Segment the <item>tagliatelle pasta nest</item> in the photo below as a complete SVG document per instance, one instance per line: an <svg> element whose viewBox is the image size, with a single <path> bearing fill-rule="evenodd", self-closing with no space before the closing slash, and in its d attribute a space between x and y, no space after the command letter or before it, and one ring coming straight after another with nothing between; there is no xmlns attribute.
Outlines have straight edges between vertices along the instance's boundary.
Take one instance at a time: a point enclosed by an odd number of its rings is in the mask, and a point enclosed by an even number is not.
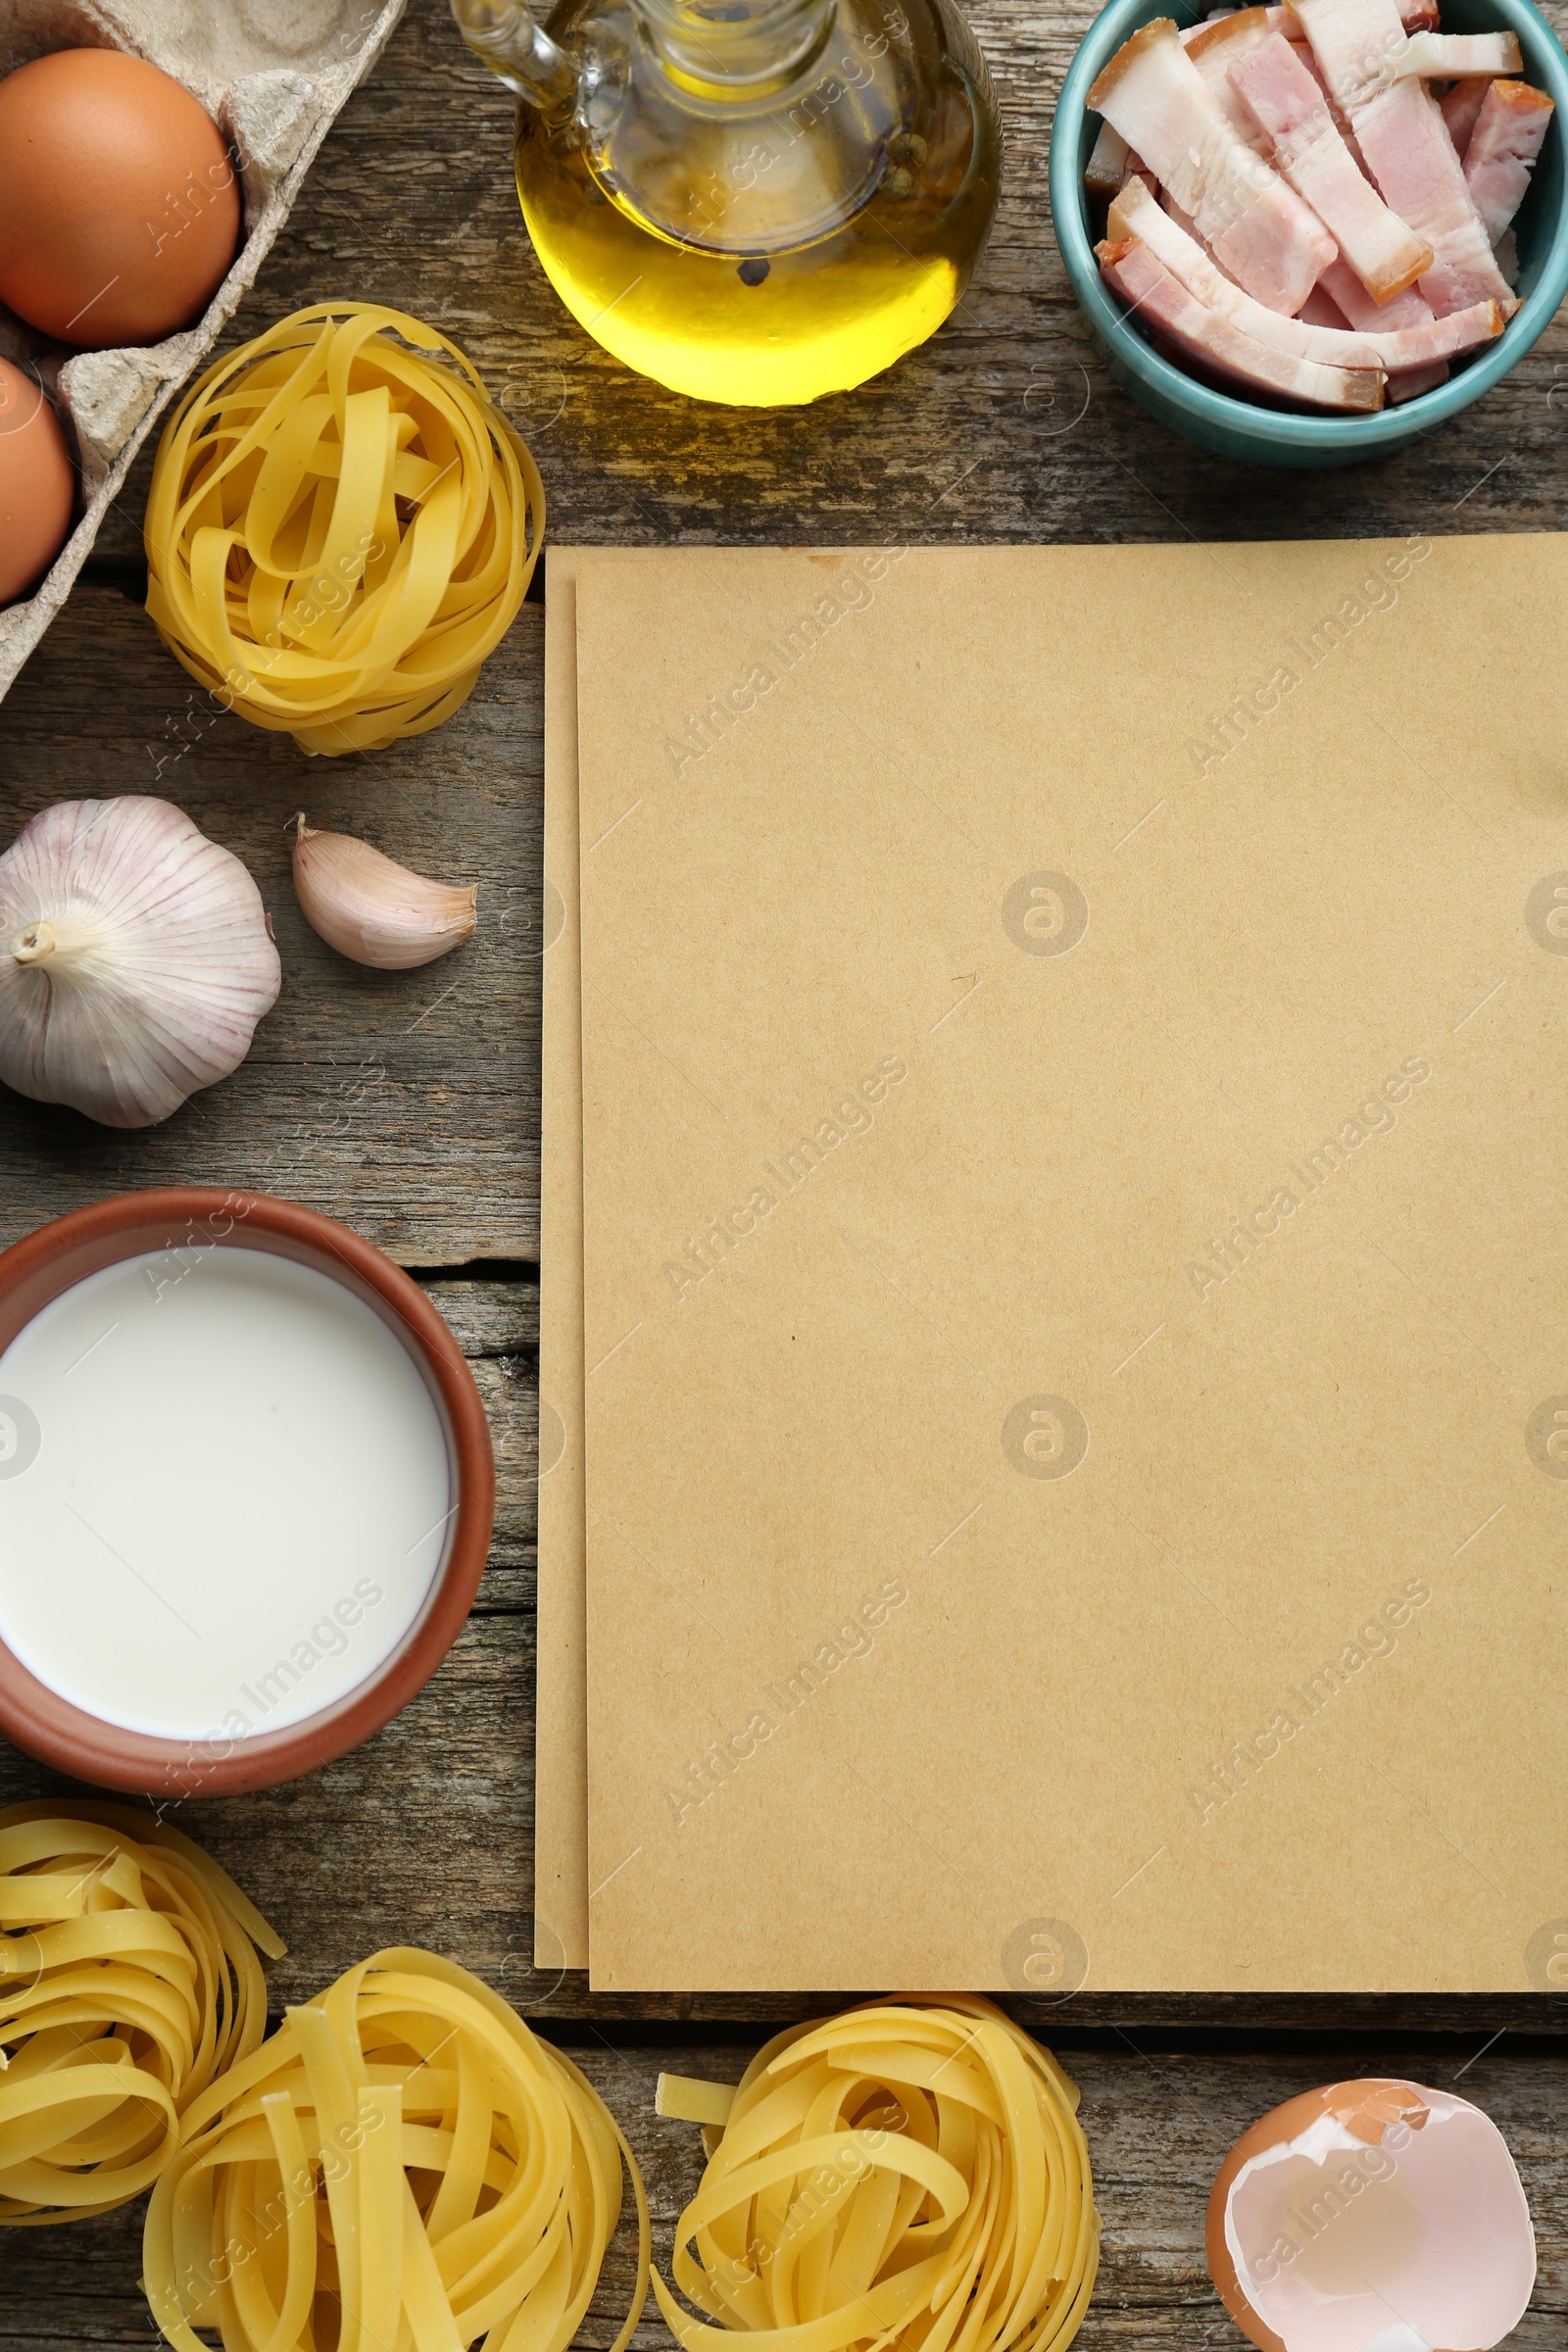
<svg viewBox="0 0 1568 2352"><path fill-rule="evenodd" d="M729 2331L746 2330L764 2352L844 2352L852 2346L911 2352L1063 2352L1079 2328L1098 2269L1099 2227L1076 2089L1051 2056L981 1996L955 1994L938 2003L875 2003L777 2036L756 2056L736 2089L661 2078L659 2112L703 2123L710 2158L700 2188L677 2224L672 2277L689 2301L718 2326L693 2321L655 2272L659 2306L685 2352L733 2352Z"/></svg>
<svg viewBox="0 0 1568 2352"><path fill-rule="evenodd" d="M170 650L225 707L322 755L374 750L438 725L462 705L521 606L544 536L546 500L535 462L462 352L437 331L390 308L335 303L301 310L207 370L183 398L161 438L145 523L150 613Z"/></svg>
<svg viewBox="0 0 1568 2352"><path fill-rule="evenodd" d="M588 2308L622 2205L622 2159L631 2177L639 2227L639 2270L632 2310L612 2350L623 2352L647 2299L650 2229L644 2188L631 2152L599 2095L567 2057L540 2040L499 1996L461 1967L419 1949L391 1948L349 1971L187 2111L177 2154L156 2184L144 2230L144 2283L157 2324L179 2352L206 2352L193 2329L218 2327L227 2352L453 2352L483 2337L489 2352L564 2352Z"/></svg>
<svg viewBox="0 0 1568 2352"><path fill-rule="evenodd" d="M151 2183L177 2145L179 2116L210 2083L263 2043L267 1992L255 1946L276 1958L285 1948L236 1886L190 1839L124 1805L49 1800L0 1810L0 2224L34 2226L100 2214L138 2195Z"/></svg>

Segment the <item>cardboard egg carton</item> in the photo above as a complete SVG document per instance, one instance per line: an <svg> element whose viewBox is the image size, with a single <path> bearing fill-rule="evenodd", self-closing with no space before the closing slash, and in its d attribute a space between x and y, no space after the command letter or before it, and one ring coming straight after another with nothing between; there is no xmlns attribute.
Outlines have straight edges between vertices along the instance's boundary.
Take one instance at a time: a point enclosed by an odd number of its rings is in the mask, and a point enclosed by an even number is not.
<svg viewBox="0 0 1568 2352"><path fill-rule="evenodd" d="M380 55L403 10L404 0L0 0L0 76L46 52L73 47L116 47L143 57L182 83L212 114L229 144L243 188L244 244L198 323L152 346L74 353L25 325L0 304L0 354L38 371L74 440L81 477L82 514L65 547L32 598L0 611L0 700L68 596L140 447L181 384L204 361L259 272L322 140L348 96Z"/></svg>

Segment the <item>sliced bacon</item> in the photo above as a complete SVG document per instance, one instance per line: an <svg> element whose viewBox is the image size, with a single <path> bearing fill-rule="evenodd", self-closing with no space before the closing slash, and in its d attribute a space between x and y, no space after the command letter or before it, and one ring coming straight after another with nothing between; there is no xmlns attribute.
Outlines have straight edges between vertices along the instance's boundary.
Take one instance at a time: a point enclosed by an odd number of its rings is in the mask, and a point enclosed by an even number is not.
<svg viewBox="0 0 1568 2352"><path fill-rule="evenodd" d="M1430 306L1414 285L1382 304L1374 298L1349 267L1341 260L1326 270L1319 284L1342 311L1351 326L1359 330L1392 331L1430 323L1435 316Z"/></svg>
<svg viewBox="0 0 1568 2352"><path fill-rule="evenodd" d="M1492 81L1492 76L1478 75L1459 78L1440 101L1440 109L1457 154L1463 161L1474 125Z"/></svg>
<svg viewBox="0 0 1568 2352"><path fill-rule="evenodd" d="M1361 172L1336 128L1316 79L1299 64L1290 43L1277 34L1268 34L1231 68L1231 82L1243 107L1268 141L1274 164L1298 194L1313 208L1339 246L1340 252L1377 300L1386 300L1412 283L1433 264L1434 252L1388 208Z"/></svg>
<svg viewBox="0 0 1568 2352"><path fill-rule="evenodd" d="M1301 324L1344 332L1348 328L1348 320L1325 290L1324 282L1320 279L1296 317Z"/></svg>
<svg viewBox="0 0 1568 2352"><path fill-rule="evenodd" d="M1217 27L1234 24L1238 16L1259 13L1266 19L1268 29L1281 32L1288 38L1298 41L1305 40L1292 6L1270 4L1257 11L1245 6L1215 10L1200 22L1179 28L1179 37L1185 47L1190 47L1198 37Z"/></svg>
<svg viewBox="0 0 1568 2352"><path fill-rule="evenodd" d="M1352 369L1378 369L1388 373L1429 367L1493 338L1503 328L1500 311L1491 302L1438 321L1418 297L1419 313L1405 323L1345 329L1276 314L1224 277L1210 257L1140 183L1123 189L1111 207L1107 227L1111 239L1134 238L1206 309L1226 318L1250 338L1286 357ZM1325 273L1324 291L1338 302L1337 286L1348 276L1357 309L1371 302L1359 282L1342 262ZM1410 299L1401 294L1391 306L1370 306L1383 318Z"/></svg>
<svg viewBox="0 0 1568 2352"><path fill-rule="evenodd" d="M1108 122L1102 121L1085 169L1084 185L1091 194L1105 197L1113 196L1125 177L1129 155L1127 144Z"/></svg>
<svg viewBox="0 0 1568 2352"><path fill-rule="evenodd" d="M1196 224L1174 200L1169 191L1156 185L1154 191L1161 208L1207 257L1214 268L1233 284L1237 282L1229 271L1225 270L1201 236Z"/></svg>
<svg viewBox="0 0 1568 2352"><path fill-rule="evenodd" d="M1389 77L1387 63L1409 46L1394 0L1298 0L1298 12L1331 91L1348 118L1373 179L1388 206L1434 250L1434 263L1419 280L1420 289L1439 317L1491 300L1515 308L1438 106L1419 77Z"/></svg>
<svg viewBox="0 0 1568 2352"><path fill-rule="evenodd" d="M1468 189L1494 248L1510 225L1527 189L1554 109L1553 100L1544 92L1520 81L1497 79L1491 84L1479 114L1463 161Z"/></svg>
<svg viewBox="0 0 1568 2352"><path fill-rule="evenodd" d="M1383 406L1384 376L1376 369L1348 369L1288 357L1253 340L1228 318L1204 307L1154 257L1139 238L1101 241L1096 250L1103 278L1137 316L1204 370L1254 394L1260 392L1288 402L1342 412L1372 413Z"/></svg>
<svg viewBox="0 0 1568 2352"><path fill-rule="evenodd" d="M1193 221L1174 201L1168 191L1155 185L1153 191L1162 209L1206 257L1216 271L1233 285L1237 282L1216 259L1211 249L1201 237Z"/></svg>
<svg viewBox="0 0 1568 2352"><path fill-rule="evenodd" d="M1518 74L1522 61L1517 36L1509 30L1468 35L1446 34L1430 29L1411 32L1403 48L1389 58L1385 69L1392 77L1418 77L1482 76Z"/></svg>
<svg viewBox="0 0 1568 2352"><path fill-rule="evenodd" d="M1329 292L1353 329L1390 333L1433 324L1433 309L1413 286L1380 306L1346 263L1340 262L1325 273L1318 290ZM1446 380L1449 373L1447 362L1442 358L1406 368L1390 368L1387 396L1391 405L1399 405ZM1452 328L1457 314L1443 322L1445 334Z"/></svg>
<svg viewBox="0 0 1568 2352"><path fill-rule="evenodd" d="M1446 361L1438 361L1423 367L1389 371L1387 387L1390 405L1401 405L1425 392L1436 388L1448 379L1451 370Z"/></svg>
<svg viewBox="0 0 1568 2352"><path fill-rule="evenodd" d="M1338 110L1321 76L1294 8L1274 6L1243 8L1183 29L1180 38L1201 75L1246 142L1267 157L1269 150L1250 113L1242 106L1230 83L1231 70L1272 33L1285 37L1301 66L1316 79L1336 125L1360 170L1362 165L1348 123Z"/></svg>
<svg viewBox="0 0 1568 2352"><path fill-rule="evenodd" d="M1231 70L1267 39L1279 36L1271 19L1285 16L1285 10L1260 7L1242 8L1229 16L1210 20L1182 34L1183 46L1204 82L1237 132L1255 152L1267 157L1269 145L1239 97L1231 81Z"/></svg>
<svg viewBox="0 0 1568 2352"><path fill-rule="evenodd" d="M1305 71L1312 76L1324 98L1334 124L1362 176L1370 182L1371 177L1348 121L1329 88L1315 56L1306 40L1298 21L1295 35L1290 35L1293 52Z"/></svg>
<svg viewBox="0 0 1568 2352"><path fill-rule="evenodd" d="M1297 310L1337 250L1313 213L1267 163L1249 148L1186 53L1171 19L1156 19L1137 31L1107 64L1089 95L1088 105L1110 122L1189 215L1225 268L1259 301L1287 315Z"/></svg>
<svg viewBox="0 0 1568 2352"><path fill-rule="evenodd" d="M1211 10L1205 18L1195 24L1180 28L1179 37L1188 46L1200 33L1216 26L1233 23L1238 15L1253 13L1244 5L1237 7L1224 7ZM1271 4L1262 8L1261 13L1266 19L1270 29L1280 31L1290 38L1301 38L1293 5Z"/></svg>

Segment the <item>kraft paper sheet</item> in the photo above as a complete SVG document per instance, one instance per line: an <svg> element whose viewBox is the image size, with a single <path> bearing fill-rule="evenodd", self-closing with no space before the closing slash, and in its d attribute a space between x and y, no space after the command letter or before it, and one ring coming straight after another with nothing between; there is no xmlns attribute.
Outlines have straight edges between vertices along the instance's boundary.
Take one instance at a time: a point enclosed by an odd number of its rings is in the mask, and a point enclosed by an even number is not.
<svg viewBox="0 0 1568 2352"><path fill-rule="evenodd" d="M541 1970L589 1968L583 1376L581 984L579 953L575 579L579 549L552 544L546 551L545 841L542 1116L538 1611L535 1774L535 1967Z"/></svg>
<svg viewBox="0 0 1568 2352"><path fill-rule="evenodd" d="M1568 623L1568 542L1527 536L1277 546L577 557L591 1933L596 1986L679 1987L1525 1988L1568 1940L1562 1538L1568 1501L1567 685L1550 658Z"/></svg>
<svg viewBox="0 0 1568 2352"><path fill-rule="evenodd" d="M582 1132L574 550L550 547L546 559L545 867L542 988L541 1250L538 1536L538 1628L535 1769L535 1967L542 1970L588 1967L585 1546L582 1433L583 1394Z"/></svg>

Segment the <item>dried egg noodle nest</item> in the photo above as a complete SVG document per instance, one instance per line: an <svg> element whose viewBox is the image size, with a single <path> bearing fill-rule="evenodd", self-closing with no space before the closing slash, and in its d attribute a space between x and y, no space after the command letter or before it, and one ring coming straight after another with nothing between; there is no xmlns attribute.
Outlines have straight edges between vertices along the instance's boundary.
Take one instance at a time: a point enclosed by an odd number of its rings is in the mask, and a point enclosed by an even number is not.
<svg viewBox="0 0 1568 2352"><path fill-rule="evenodd" d="M144 529L149 569L148 610L172 653L227 707L262 727L291 732L308 752L372 751L438 725L462 705L521 606L543 538L546 499L534 460L455 344L404 314L376 306L322 304L296 313L206 371L181 401L160 441Z"/></svg>
<svg viewBox="0 0 1568 2352"><path fill-rule="evenodd" d="M649 2215L637 2166L608 2109L569 2058L540 2040L499 1996L458 1965L417 1949L391 1948L349 1971L187 2111L178 2154L160 2179L147 2211L143 2280L157 2325L180 2352L206 2352L193 2328L218 2327L226 2352L454 2352L483 2336L488 2352L564 2352L585 2314L621 2209L623 2157L632 2180L639 2225L639 2276L632 2310L612 2350L623 2352L647 2298Z"/></svg>
<svg viewBox="0 0 1568 2352"><path fill-rule="evenodd" d="M680 2289L720 2327L693 2322L655 2273L655 2291L669 2328L688 2352L734 2352L728 2331L742 2329L775 2352L838 2352L851 2345L917 2352L1002 2352L1004 2346L1062 2352L1081 2325L1099 2264L1099 2227L1076 2089L1051 2057L989 2001L957 1994L937 2005L875 2004L775 2037L748 2067L720 2133L709 2132L710 2164L677 2228L672 2274Z"/></svg>
<svg viewBox="0 0 1568 2352"><path fill-rule="evenodd" d="M236 1886L190 1839L127 1806L50 1800L0 1810L0 2224L33 2226L102 2213L134 2197L150 2184L177 2145L179 2115L226 2069L258 2049L266 2031L266 1989L255 1946L277 1958L285 1948Z"/></svg>

